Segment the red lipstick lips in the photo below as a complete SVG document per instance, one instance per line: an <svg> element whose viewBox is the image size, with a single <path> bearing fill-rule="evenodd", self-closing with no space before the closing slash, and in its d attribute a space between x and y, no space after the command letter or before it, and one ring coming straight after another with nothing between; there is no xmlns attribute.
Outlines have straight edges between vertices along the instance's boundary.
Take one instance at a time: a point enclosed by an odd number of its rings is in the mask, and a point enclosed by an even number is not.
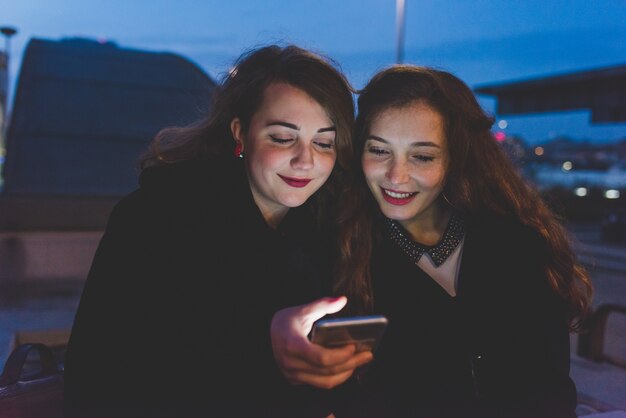
<svg viewBox="0 0 626 418"><path fill-rule="evenodd" d="M293 187L300 188L304 187L313 179L304 179L294 178L283 176L279 174L279 176L284 182Z"/></svg>
<svg viewBox="0 0 626 418"><path fill-rule="evenodd" d="M417 192L399 192L385 189L381 187L382 195L383 199L389 203L399 206L405 205L411 202L413 198L417 195Z"/></svg>

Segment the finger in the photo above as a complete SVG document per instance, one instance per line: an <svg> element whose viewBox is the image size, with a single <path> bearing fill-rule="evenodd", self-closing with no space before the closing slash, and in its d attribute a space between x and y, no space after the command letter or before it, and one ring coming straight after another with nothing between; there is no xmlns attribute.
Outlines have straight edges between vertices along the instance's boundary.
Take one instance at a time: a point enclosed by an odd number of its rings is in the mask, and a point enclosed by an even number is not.
<svg viewBox="0 0 626 418"><path fill-rule="evenodd" d="M351 357L348 361L337 364L321 367L298 358L290 358L282 364L284 372L291 375L300 373L304 373L312 375L325 376L331 376L343 373L349 371L351 371L373 360L373 356L371 352L363 352Z"/></svg>
<svg viewBox="0 0 626 418"><path fill-rule="evenodd" d="M347 299L344 295L339 297L333 298L327 297L319 299L311 303L302 306L303 314L308 318L306 319L313 322L316 320L328 314L332 314L338 312L346 306Z"/></svg>
<svg viewBox="0 0 626 418"><path fill-rule="evenodd" d="M310 342L308 339L303 341L292 341L293 344L287 350L291 357L296 357L304 360L318 367L322 367L336 365L348 361L356 352L356 347L354 344L350 344L340 347L329 348Z"/></svg>
<svg viewBox="0 0 626 418"><path fill-rule="evenodd" d="M354 371L348 371L343 373L331 376L321 376L313 374L301 373L294 375L292 379L288 378L288 381L293 384L305 384L324 389L330 389L335 387L343 383L351 377Z"/></svg>
<svg viewBox="0 0 626 418"><path fill-rule="evenodd" d="M373 356L371 352L362 352L350 357L347 361L326 366L319 369L322 374L333 375L343 373L347 371L351 371L373 360Z"/></svg>

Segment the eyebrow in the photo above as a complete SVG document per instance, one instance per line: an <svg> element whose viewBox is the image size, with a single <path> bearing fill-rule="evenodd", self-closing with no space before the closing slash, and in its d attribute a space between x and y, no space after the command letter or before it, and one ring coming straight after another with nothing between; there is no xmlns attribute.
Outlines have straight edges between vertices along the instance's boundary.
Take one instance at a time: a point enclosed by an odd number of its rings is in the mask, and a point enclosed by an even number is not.
<svg viewBox="0 0 626 418"><path fill-rule="evenodd" d="M433 142L429 141L417 141L412 143L411 142L410 146L418 147L419 146L428 146L432 147L441 148L441 146ZM366 139L367 140L373 140L387 144L390 142L381 137L373 135L369 135Z"/></svg>
<svg viewBox="0 0 626 418"><path fill-rule="evenodd" d="M291 129L299 131L300 127L294 124L288 122L280 121L267 122L266 127L273 126L282 126ZM331 126L329 127L321 128L317 131L318 133L329 132L336 132L336 128L335 126Z"/></svg>

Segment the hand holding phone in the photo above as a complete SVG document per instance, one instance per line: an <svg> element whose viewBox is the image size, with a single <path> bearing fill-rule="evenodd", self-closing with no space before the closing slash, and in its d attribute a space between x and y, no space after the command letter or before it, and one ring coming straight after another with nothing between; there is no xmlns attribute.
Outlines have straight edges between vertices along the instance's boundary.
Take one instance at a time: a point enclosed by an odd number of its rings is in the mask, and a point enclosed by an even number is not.
<svg viewBox="0 0 626 418"><path fill-rule="evenodd" d="M370 361L371 357L365 352L356 354L347 348L325 352L326 348L311 342L311 331L314 323L324 317L337 313L346 305L347 299L343 297L325 297L303 305L285 308L275 313L270 328L273 354L280 370L286 380L295 385L300 385L304 384L326 389L338 386L351 377L355 367L360 367Z"/></svg>
<svg viewBox="0 0 626 418"><path fill-rule="evenodd" d="M342 318L318 320L313 327L310 338L312 342L328 347L334 347L343 346L349 344L355 344L357 352L368 350L374 352L379 344L388 323L387 318L381 315L374 315L372 316L362 316Z"/></svg>

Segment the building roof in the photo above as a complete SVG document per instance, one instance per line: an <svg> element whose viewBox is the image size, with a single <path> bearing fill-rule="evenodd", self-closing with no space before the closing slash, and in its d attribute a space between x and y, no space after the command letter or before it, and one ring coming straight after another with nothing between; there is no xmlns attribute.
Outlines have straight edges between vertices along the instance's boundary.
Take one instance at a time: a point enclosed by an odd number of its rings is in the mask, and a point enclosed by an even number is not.
<svg viewBox="0 0 626 418"><path fill-rule="evenodd" d="M591 110L592 123L599 123L622 122L626 121L626 64L608 67L508 82L479 85L474 89L477 94L496 96L498 101L496 112L501 115L523 114L586 109Z"/></svg>

